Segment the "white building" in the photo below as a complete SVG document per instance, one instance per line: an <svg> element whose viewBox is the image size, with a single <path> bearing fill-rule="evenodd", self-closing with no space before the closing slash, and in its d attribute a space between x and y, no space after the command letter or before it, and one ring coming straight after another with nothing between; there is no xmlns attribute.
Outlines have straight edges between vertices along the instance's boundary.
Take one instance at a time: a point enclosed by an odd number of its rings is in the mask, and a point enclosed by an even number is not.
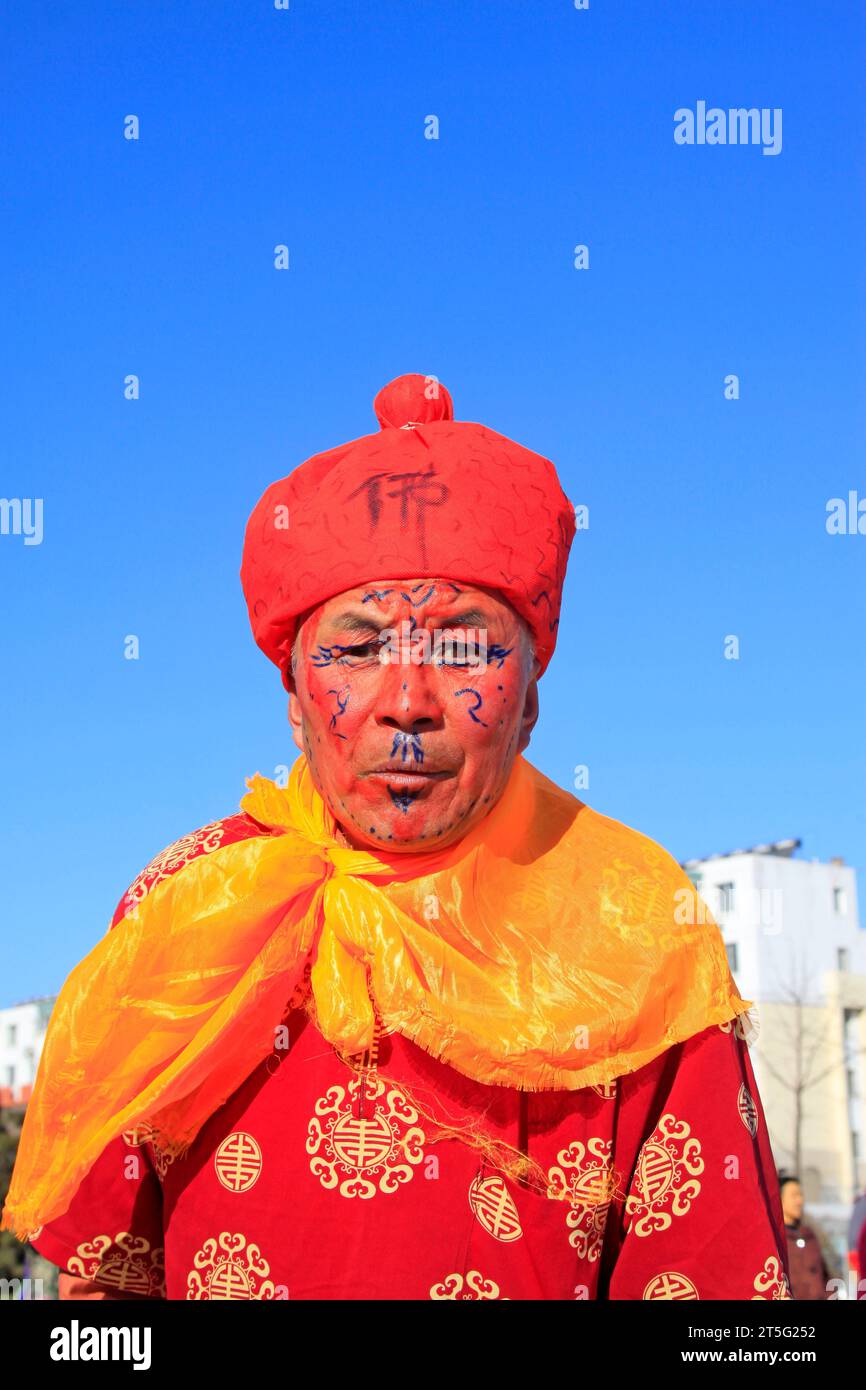
<svg viewBox="0 0 866 1390"><path fill-rule="evenodd" d="M795 857L801 841L789 840L689 861L683 865L720 927L739 994L755 1002L760 1031L750 1053L778 1167L799 1172L810 1211L835 1225L866 1186L866 932L859 925L855 871L836 858L827 863Z"/></svg>
<svg viewBox="0 0 866 1390"><path fill-rule="evenodd" d="M43 996L0 1009L0 1105L24 1105L29 1098L36 1073L49 1018L56 996Z"/></svg>

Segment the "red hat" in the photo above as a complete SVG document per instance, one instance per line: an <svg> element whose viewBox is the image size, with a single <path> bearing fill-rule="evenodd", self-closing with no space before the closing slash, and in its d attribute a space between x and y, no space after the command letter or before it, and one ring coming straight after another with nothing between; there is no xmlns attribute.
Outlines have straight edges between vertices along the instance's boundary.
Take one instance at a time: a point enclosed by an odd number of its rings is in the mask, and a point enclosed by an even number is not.
<svg viewBox="0 0 866 1390"><path fill-rule="evenodd" d="M267 489L252 512L246 531L240 576L256 643L280 669L288 689L291 651L300 616L337 594L375 580L409 577L444 579L496 589L530 625L542 674L554 651L567 558L575 531L575 515L550 461L480 424L454 421L451 396L435 377L412 374L396 378L379 392L373 404L381 429L311 458Z"/></svg>

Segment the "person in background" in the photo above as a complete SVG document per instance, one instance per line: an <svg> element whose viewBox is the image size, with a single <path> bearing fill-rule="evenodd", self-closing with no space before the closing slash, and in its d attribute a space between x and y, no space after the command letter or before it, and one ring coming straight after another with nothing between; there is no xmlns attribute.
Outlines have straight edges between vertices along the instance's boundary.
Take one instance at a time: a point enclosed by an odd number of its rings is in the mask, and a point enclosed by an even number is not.
<svg viewBox="0 0 866 1390"><path fill-rule="evenodd" d="M801 1185L798 1176L780 1174L779 1179L783 1213L787 1237L791 1287L795 1300L809 1301L826 1300L829 1296L828 1283L831 1277L816 1231L802 1221L804 1201Z"/></svg>

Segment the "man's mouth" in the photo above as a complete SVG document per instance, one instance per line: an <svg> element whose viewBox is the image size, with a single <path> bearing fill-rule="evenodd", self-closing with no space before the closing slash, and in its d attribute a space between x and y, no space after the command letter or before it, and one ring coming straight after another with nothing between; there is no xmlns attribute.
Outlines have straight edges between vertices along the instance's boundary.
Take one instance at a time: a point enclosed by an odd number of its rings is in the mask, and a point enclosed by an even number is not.
<svg viewBox="0 0 866 1390"><path fill-rule="evenodd" d="M449 770L419 770L386 764L381 768L372 770L365 775L369 778L395 788L410 791L418 791L453 775Z"/></svg>

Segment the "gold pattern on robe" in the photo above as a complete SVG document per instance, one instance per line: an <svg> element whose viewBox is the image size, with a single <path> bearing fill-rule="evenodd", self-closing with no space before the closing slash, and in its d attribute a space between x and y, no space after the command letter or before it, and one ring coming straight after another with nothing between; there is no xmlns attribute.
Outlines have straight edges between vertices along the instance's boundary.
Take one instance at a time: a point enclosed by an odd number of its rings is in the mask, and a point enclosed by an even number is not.
<svg viewBox="0 0 866 1390"><path fill-rule="evenodd" d="M519 1239L523 1233L517 1207L502 1178L496 1175L484 1176L479 1172L469 1186L469 1204L475 1216L485 1231L499 1241L509 1243Z"/></svg>
<svg viewBox="0 0 866 1390"><path fill-rule="evenodd" d="M580 1258L595 1262L600 1255L609 1207L615 1192L616 1180L610 1166L611 1141L593 1136L586 1144L578 1140L558 1152L556 1164L548 1170L548 1198L568 1202L571 1207L566 1216L566 1225L569 1230L569 1242L577 1251Z"/></svg>
<svg viewBox="0 0 866 1390"><path fill-rule="evenodd" d="M377 1192L391 1195L414 1176L415 1167L423 1161L425 1134L417 1124L418 1111L392 1082L386 1085L375 1072L364 1072L349 1082L347 1087L335 1084L316 1102L314 1115L310 1120L306 1150L310 1156L310 1169L326 1189L338 1188L340 1195L347 1198L373 1198Z"/></svg>
<svg viewBox="0 0 866 1390"><path fill-rule="evenodd" d="M690 1126L667 1112L640 1150L634 1176L632 1193L627 1198L625 1209L628 1227L639 1237L665 1230L671 1225L673 1217L686 1214L702 1188L697 1178L704 1170L700 1141L691 1135Z"/></svg>
<svg viewBox="0 0 866 1390"><path fill-rule="evenodd" d="M757 1135L758 1125L758 1114L755 1102L751 1094L743 1082L740 1087L737 1102L737 1108L739 1116L744 1126L753 1138Z"/></svg>
<svg viewBox="0 0 866 1390"><path fill-rule="evenodd" d="M168 877L199 852L209 853L220 846L226 833L223 822L214 822L184 836L157 855L134 880L126 894L126 902L135 903L142 901L157 883Z"/></svg>
<svg viewBox="0 0 866 1390"><path fill-rule="evenodd" d="M500 1295L499 1287L494 1281L484 1278L478 1270L469 1270L465 1277L459 1273L453 1273L446 1276L440 1284L432 1286L430 1290L430 1298L434 1300L494 1300L511 1301Z"/></svg>
<svg viewBox="0 0 866 1390"><path fill-rule="evenodd" d="M232 1192L244 1193L254 1186L262 1171L262 1151L256 1139L245 1131L235 1131L226 1137L217 1148L214 1155L214 1166L217 1177L223 1187Z"/></svg>
<svg viewBox="0 0 866 1390"><path fill-rule="evenodd" d="M161 1182L165 1179L169 1167L178 1160L176 1155L165 1152L155 1141L151 1141L151 1150L155 1169Z"/></svg>
<svg viewBox="0 0 866 1390"><path fill-rule="evenodd" d="M222 1232L218 1238L210 1237L194 1257L194 1268L189 1271L187 1285L187 1300L274 1300L278 1294L270 1276L270 1268L257 1245L248 1241L242 1233Z"/></svg>
<svg viewBox="0 0 866 1390"><path fill-rule="evenodd" d="M788 1300L794 1299L789 1284L779 1259L775 1256L769 1256L765 1262L762 1270L754 1277L753 1286L757 1291L752 1297L752 1301L768 1299L773 1301Z"/></svg>
<svg viewBox="0 0 866 1390"><path fill-rule="evenodd" d="M134 1127L123 1131L122 1136L123 1141L130 1147L140 1147L142 1144L150 1141L152 1136L152 1129L150 1125L146 1123L141 1123Z"/></svg>
<svg viewBox="0 0 866 1390"><path fill-rule="evenodd" d="M609 1082L591 1086L587 1088L592 1090L601 1098L607 1100L611 1100L616 1098L617 1090L617 1078Z"/></svg>
<svg viewBox="0 0 866 1390"><path fill-rule="evenodd" d="M678 1301L690 1301L699 1300L699 1294L693 1281L679 1271L668 1270L660 1273L652 1278L644 1288L642 1299L649 1301L671 1300Z"/></svg>
<svg viewBox="0 0 866 1390"><path fill-rule="evenodd" d="M153 1297L165 1297L164 1251L162 1247L152 1248L148 1239L122 1231L113 1236L102 1234L78 1245L76 1252L67 1265L68 1272L124 1292Z"/></svg>

